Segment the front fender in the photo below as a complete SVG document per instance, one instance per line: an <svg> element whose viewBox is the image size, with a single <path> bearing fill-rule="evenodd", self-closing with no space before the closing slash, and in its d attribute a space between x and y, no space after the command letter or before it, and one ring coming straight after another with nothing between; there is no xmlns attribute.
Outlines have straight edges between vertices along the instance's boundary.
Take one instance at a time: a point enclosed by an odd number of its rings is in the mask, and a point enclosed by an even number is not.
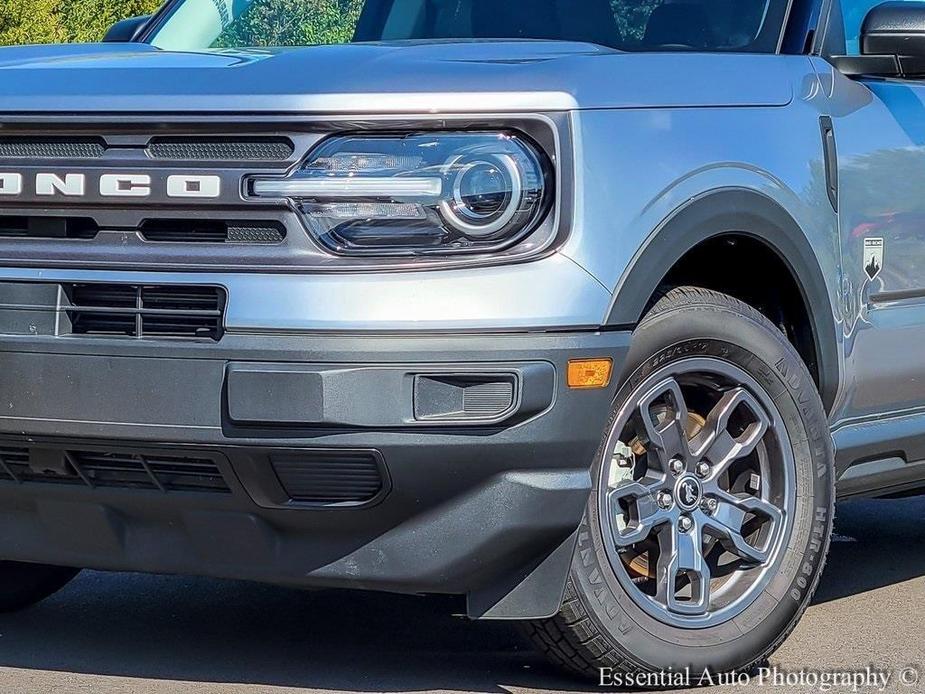
<svg viewBox="0 0 925 694"><path fill-rule="evenodd" d="M605 324L609 326L633 326L642 318L650 299L673 266L689 251L702 242L717 236L730 233L753 237L775 252L787 266L801 291L812 325L817 351L823 401L829 407L834 400L839 382L839 365L836 318L830 297L830 288L826 281L817 255L803 230L788 212L773 199L755 190L730 188L705 193L677 211L661 225L622 276L615 290ZM760 277L761 268L756 268L756 279L773 283L774 277Z"/></svg>

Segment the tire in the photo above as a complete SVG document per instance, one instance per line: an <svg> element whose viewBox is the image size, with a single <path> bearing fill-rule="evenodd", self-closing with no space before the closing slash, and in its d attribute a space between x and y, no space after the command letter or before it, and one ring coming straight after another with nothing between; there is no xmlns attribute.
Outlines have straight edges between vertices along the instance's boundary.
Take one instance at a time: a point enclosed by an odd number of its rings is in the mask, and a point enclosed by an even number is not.
<svg viewBox="0 0 925 694"><path fill-rule="evenodd" d="M26 563L0 561L0 613L14 612L31 606L50 596L62 588L79 573L79 569Z"/></svg>
<svg viewBox="0 0 925 694"><path fill-rule="evenodd" d="M729 296L698 288L680 287L665 293L637 328L610 421L592 470L594 492L585 513L560 612L550 619L526 623L528 635L549 658L576 674L617 685L659 686L658 673L689 671L692 685L711 682L701 676L748 671L767 659L791 633L808 605L822 572L832 531L835 495L833 454L826 416L814 382L798 354L780 331L757 311ZM717 479L730 484L739 465L762 498L753 503L749 490L735 492L736 504L722 500L711 509L705 478L698 507L690 511L687 520L662 521L655 536L624 549L617 545L639 534L644 522L609 521L626 509L624 491L640 465L636 450L614 439L646 424L620 426L620 420L646 422L635 402L640 388L663 373L678 373L654 387L664 389L666 402L674 398L671 379L681 385L681 402L696 388L720 397L720 375L702 379L695 367L737 374L745 385L727 390L754 392L760 414L749 407L731 414L744 430L737 441L758 438L763 417L771 422L751 453L732 463ZM662 548L662 537L672 538L665 548L684 547L683 527L696 517L694 546L717 553L741 548L710 529L739 504L761 506L762 512L743 521L740 534L755 526L754 537L765 538L766 546L745 548L743 554L773 557L765 566L732 553L744 579L723 584L729 604L714 609L713 568L678 558L682 552ZM680 469L673 500L641 492L629 502L638 518L659 518L656 513L685 515L679 504L691 502L698 483L689 481L687 467L672 459L666 467ZM650 436L642 459L647 467L642 483L654 478L673 479L662 467L667 434L660 449ZM653 427L680 421L686 408L675 408L669 403L664 414L646 404ZM645 546L647 563L658 550L656 567L628 559ZM707 439L701 432L678 450L692 449ZM675 575L674 568L693 563L701 568ZM698 426L688 411L682 433ZM772 506L779 502L786 512L777 517ZM671 589L660 575L674 575ZM724 460L719 445L711 457ZM620 466L632 466L632 473L620 472ZM747 466L760 470L757 481ZM680 584L687 597L674 594ZM711 418L699 430L710 431ZM661 508L672 500L671 512ZM614 485L614 475L625 477Z"/></svg>

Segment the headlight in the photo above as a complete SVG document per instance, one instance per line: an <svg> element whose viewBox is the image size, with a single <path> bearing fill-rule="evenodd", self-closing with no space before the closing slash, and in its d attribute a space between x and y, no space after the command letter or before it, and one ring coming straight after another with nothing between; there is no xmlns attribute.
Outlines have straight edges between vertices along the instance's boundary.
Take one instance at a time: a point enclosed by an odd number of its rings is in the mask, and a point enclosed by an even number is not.
<svg viewBox="0 0 925 694"><path fill-rule="evenodd" d="M250 180L248 193L256 197L288 198L297 206L311 232L330 249L345 254L398 255L486 252L510 245L535 229L547 211L552 195L548 159L525 139L512 133L419 133L400 136L340 136L324 142L298 171L287 178L257 178Z"/></svg>

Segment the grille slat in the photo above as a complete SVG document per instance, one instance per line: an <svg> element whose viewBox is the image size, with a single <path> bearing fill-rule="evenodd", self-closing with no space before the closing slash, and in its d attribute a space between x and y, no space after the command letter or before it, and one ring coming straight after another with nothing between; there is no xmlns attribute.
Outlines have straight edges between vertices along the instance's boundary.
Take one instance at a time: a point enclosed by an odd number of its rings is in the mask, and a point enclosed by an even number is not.
<svg viewBox="0 0 925 694"><path fill-rule="evenodd" d="M91 240L95 238L100 230L94 219L77 217L31 216L0 216L0 237L6 238L82 240Z"/></svg>
<svg viewBox="0 0 925 694"><path fill-rule="evenodd" d="M65 474L48 471L36 471L30 465L29 448L0 448L0 481L33 483L82 485L97 488L141 489L165 492L195 492L230 493L230 489L216 463L210 459L190 457L152 457L131 453L70 450L60 452L67 462Z"/></svg>
<svg viewBox="0 0 925 694"><path fill-rule="evenodd" d="M163 243L212 243L248 245L273 245L282 243L286 236L285 226L271 222L247 222L212 220L174 220L145 220L140 227L140 234L145 241Z"/></svg>
<svg viewBox="0 0 925 694"><path fill-rule="evenodd" d="M1 137L0 142L0 158L64 159L94 159L103 157L106 151L105 143L101 139L95 138L51 138L29 137Z"/></svg>
<svg viewBox="0 0 925 694"><path fill-rule="evenodd" d="M155 137L147 144L129 145L108 143L101 137L59 136L52 137L26 135L0 137L0 158L81 160L105 158L110 151L134 148L155 160L191 161L200 162L277 162L290 160L296 149L289 138L273 136L265 137L258 136L246 137L223 136L203 137L190 136L163 138Z"/></svg>
<svg viewBox="0 0 925 694"><path fill-rule="evenodd" d="M119 335L138 338L152 337L163 338L209 339L216 341L221 338L225 300L223 289L213 287L117 285L94 284L64 285L71 304L63 308L70 319L72 333L83 335Z"/></svg>
<svg viewBox="0 0 925 694"><path fill-rule="evenodd" d="M294 154L294 144L286 138L249 138L245 139L213 138L203 139L178 137L176 138L156 138L148 145L147 154L154 159L182 161L286 161Z"/></svg>

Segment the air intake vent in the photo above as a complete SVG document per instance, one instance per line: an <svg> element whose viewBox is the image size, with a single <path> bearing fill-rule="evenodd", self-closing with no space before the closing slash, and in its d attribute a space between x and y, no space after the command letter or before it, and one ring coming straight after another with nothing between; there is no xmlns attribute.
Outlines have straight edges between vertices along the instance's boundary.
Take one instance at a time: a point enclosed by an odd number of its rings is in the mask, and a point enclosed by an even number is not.
<svg viewBox="0 0 925 694"><path fill-rule="evenodd" d="M262 138L240 139L213 138L207 139L182 138L157 138L151 142L148 148L149 156L155 159L183 161L223 161L227 162L244 161L286 161L294 154L294 147L292 142L284 138Z"/></svg>
<svg viewBox="0 0 925 694"><path fill-rule="evenodd" d="M146 220L141 227L141 235L146 241L155 242L186 243L215 243L269 245L282 243L285 238L285 228L281 225L270 222L229 222L205 220Z"/></svg>
<svg viewBox="0 0 925 694"><path fill-rule="evenodd" d="M65 159L92 159L104 157L106 149L105 144L102 140L94 138L45 138L23 137L1 137L0 142L0 158Z"/></svg>
<svg viewBox="0 0 925 694"><path fill-rule="evenodd" d="M222 319L225 302L224 290L216 287L101 284L73 284L64 286L70 304L62 308L71 321L71 333L79 335L122 336L141 338L175 338L220 340L222 332Z"/></svg>
<svg viewBox="0 0 925 694"><path fill-rule="evenodd" d="M145 489L166 492L193 492L226 493L231 492L215 462L206 458L171 456L149 453L144 454L71 450L11 448L0 448L0 480L22 482L80 485L97 488Z"/></svg>
<svg viewBox="0 0 925 694"><path fill-rule="evenodd" d="M322 505L357 505L367 503L378 497L385 489L384 467L377 455L371 452L318 452L275 454L270 456L271 464L283 488L293 502Z"/></svg>

